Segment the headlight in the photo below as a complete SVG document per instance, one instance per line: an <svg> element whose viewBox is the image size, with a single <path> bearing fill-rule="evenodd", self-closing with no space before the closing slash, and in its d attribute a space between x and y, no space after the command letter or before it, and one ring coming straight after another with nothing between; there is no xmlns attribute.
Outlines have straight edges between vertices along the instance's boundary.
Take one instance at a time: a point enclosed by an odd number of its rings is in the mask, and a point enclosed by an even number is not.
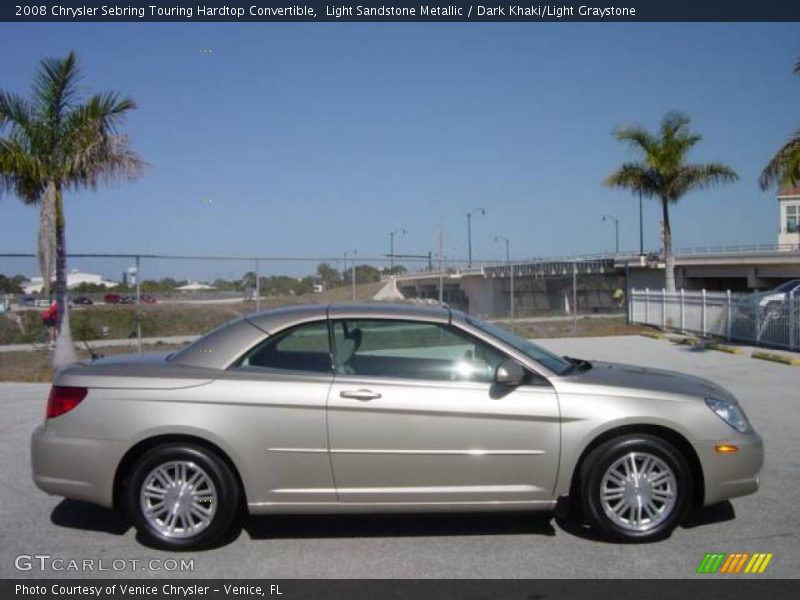
<svg viewBox="0 0 800 600"><path fill-rule="evenodd" d="M745 413L738 405L725 400L714 398L706 398L705 401L708 407L718 416L729 425L733 428L742 433L747 433L753 430L749 422Z"/></svg>

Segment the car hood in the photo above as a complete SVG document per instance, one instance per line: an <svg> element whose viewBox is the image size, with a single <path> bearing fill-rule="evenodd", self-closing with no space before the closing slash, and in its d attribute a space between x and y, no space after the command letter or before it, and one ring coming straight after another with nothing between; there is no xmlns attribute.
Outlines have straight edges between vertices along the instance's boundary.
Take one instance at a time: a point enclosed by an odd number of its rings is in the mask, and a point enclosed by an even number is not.
<svg viewBox="0 0 800 600"><path fill-rule="evenodd" d="M204 385L219 377L221 371L183 365L167 360L173 352L159 352L116 355L72 364L59 371L53 383L59 385L100 388L174 389Z"/></svg>
<svg viewBox="0 0 800 600"><path fill-rule="evenodd" d="M559 379L559 387L584 388L580 391L587 392L586 387L591 388L591 393L645 397L676 400L702 400L708 396L736 402L735 397L721 386L706 379L673 371L609 362L591 361L592 368ZM579 391L575 388L569 391Z"/></svg>

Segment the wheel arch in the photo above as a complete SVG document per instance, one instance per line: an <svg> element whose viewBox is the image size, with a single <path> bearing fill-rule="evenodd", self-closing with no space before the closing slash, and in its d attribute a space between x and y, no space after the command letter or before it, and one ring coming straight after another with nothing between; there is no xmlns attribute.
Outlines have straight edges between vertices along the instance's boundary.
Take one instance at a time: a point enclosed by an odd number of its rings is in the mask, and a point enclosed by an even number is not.
<svg viewBox="0 0 800 600"><path fill-rule="evenodd" d="M230 468L239 486L243 507L247 506L246 490L238 467L225 450L213 442L199 435L185 434L158 434L142 439L132 446L123 456L116 469L113 482L113 506L118 508L121 504L120 495L127 476L135 464L146 452L155 447L167 444L192 444L201 447L217 456L221 460Z"/></svg>
<svg viewBox="0 0 800 600"><path fill-rule="evenodd" d="M591 440L583 450L572 472L569 489L569 496L572 501L577 500L580 496L580 471L586 459L595 448L609 440L627 435L646 434L659 438L673 445L685 458L689 467L693 483L693 497L690 504L694 508L702 506L705 495L704 477L701 463L695 450L687 438L677 431L666 426L653 424L627 424L614 427L602 432Z"/></svg>

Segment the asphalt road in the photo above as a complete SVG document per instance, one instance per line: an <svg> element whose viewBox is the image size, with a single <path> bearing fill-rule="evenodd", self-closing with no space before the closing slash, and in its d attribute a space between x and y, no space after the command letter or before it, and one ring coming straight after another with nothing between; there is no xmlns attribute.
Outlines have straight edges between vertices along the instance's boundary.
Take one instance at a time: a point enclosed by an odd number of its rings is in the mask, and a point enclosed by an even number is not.
<svg viewBox="0 0 800 600"><path fill-rule="evenodd" d="M264 517L247 519L239 536L227 546L199 553L167 553L140 546L128 524L112 511L48 496L36 489L29 475L29 434L42 418L46 384L0 384L0 478L0 577L134 577L363 578L556 578L604 577L691 578L706 552L770 552L775 554L765 574L756 577L797 577L800 549L800 369L636 336L626 337L546 340L541 343L562 354L669 368L708 377L731 389L739 398L767 443L767 457L759 493L704 510L689 526L678 529L668 540L648 545L614 545L595 539L590 532L574 521L559 522L547 515L519 515ZM15 569L16 556L39 554L67 560L102 560L106 568L122 567L122 571L42 571L36 563L29 572ZM149 570L148 560L169 558L193 560L193 570L181 572ZM162 568L172 568L172 563L162 562Z"/></svg>

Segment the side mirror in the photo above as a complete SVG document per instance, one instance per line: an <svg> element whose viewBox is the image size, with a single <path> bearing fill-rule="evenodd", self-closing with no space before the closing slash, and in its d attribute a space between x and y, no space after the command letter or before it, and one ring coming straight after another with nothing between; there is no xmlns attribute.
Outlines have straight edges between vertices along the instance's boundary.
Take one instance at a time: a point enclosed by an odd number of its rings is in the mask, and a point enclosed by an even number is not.
<svg viewBox="0 0 800 600"><path fill-rule="evenodd" d="M526 377L526 373L522 366L512 359L508 359L498 366L495 373L495 379L496 383L508 386L517 386L523 383Z"/></svg>

